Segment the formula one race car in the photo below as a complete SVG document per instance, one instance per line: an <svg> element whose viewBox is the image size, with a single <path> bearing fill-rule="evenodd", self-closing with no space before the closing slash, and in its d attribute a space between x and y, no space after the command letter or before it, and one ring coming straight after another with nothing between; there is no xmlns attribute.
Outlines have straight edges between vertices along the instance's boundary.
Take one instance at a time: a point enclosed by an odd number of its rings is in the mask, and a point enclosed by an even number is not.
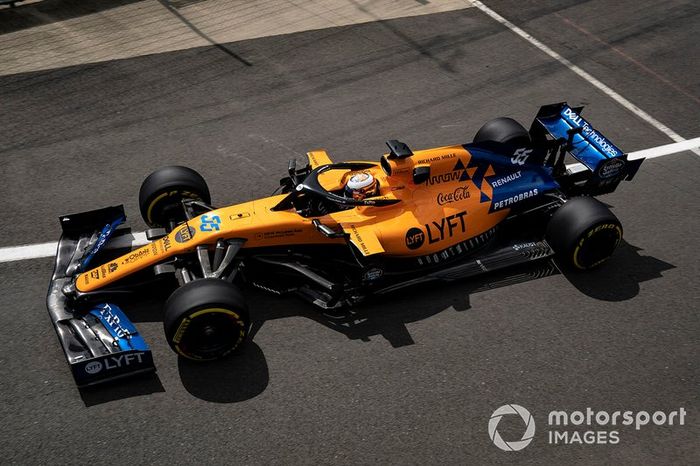
<svg viewBox="0 0 700 466"><path fill-rule="evenodd" d="M63 230L47 301L49 311L78 385L86 385L154 369L150 350L120 307L140 289L171 283L178 285L164 305L164 330L169 345L181 356L197 360L217 359L236 351L245 340L250 327L248 308L237 285L248 284L280 295L297 294L327 312L337 312L370 296L435 281L452 281L556 255L559 264L578 269L591 269L609 258L622 238L622 225L609 209L591 196L612 192L623 179L631 180L643 160L628 160L626 155L580 116L580 110L561 103L541 107L529 130L510 118L493 119L478 131L472 143L415 151L397 140L388 141L389 152L377 162L332 162L324 150L311 151L303 168L291 160L277 195L226 207L212 207L208 186L197 172L181 166L162 167L144 180L139 195L141 214L149 227L147 244L119 255L107 250L126 230L117 227L126 220L121 205L60 218ZM577 170L567 169L565 158L567 152L580 162Z"/></svg>

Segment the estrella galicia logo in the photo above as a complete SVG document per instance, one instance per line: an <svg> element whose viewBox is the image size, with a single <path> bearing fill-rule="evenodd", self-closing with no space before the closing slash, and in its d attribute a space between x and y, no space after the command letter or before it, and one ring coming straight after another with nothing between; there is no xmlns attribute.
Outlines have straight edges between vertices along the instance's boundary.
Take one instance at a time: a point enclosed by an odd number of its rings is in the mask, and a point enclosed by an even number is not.
<svg viewBox="0 0 700 466"><path fill-rule="evenodd" d="M377 267L370 269L366 272L365 272L363 276L363 280L370 281L376 280L382 277L384 271L380 268L375 268Z"/></svg>
<svg viewBox="0 0 700 466"><path fill-rule="evenodd" d="M624 160L620 159L612 159L606 163L601 166L599 173L600 178L610 178L618 176L623 169L625 165Z"/></svg>
<svg viewBox="0 0 700 466"><path fill-rule="evenodd" d="M101 371L103 367L102 363L99 361L93 361L86 364L84 368L86 373L91 374L95 374Z"/></svg>
<svg viewBox="0 0 700 466"><path fill-rule="evenodd" d="M420 248L423 244L425 240L425 235L423 231L419 228L413 227L408 230L406 234L405 241L407 248L414 250Z"/></svg>
<svg viewBox="0 0 700 466"><path fill-rule="evenodd" d="M491 441L500 449L504 451L518 451L523 449L531 443L535 433L535 420L527 409L517 404L507 404L496 409L491 416L488 425L488 431ZM503 440L497 429L499 422L504 415L519 415L525 424L525 431L520 440L507 442Z"/></svg>
<svg viewBox="0 0 700 466"><path fill-rule="evenodd" d="M195 229L186 225L182 225L175 235L175 240L180 243L185 243L189 241L194 237L195 233Z"/></svg>

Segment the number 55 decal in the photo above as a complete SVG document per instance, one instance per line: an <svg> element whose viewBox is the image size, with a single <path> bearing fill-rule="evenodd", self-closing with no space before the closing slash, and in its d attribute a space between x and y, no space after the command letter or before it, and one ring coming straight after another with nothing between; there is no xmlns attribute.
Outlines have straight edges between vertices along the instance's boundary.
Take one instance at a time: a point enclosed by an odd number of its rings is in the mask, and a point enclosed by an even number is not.
<svg viewBox="0 0 700 466"><path fill-rule="evenodd" d="M511 158L511 162L514 164L523 165L525 164L529 156L533 149L520 148L516 150Z"/></svg>
<svg viewBox="0 0 700 466"><path fill-rule="evenodd" d="M207 214L201 216L201 220L202 224L200 226L200 230L203 232L220 231L220 226L221 220L219 216L215 215L210 216Z"/></svg>

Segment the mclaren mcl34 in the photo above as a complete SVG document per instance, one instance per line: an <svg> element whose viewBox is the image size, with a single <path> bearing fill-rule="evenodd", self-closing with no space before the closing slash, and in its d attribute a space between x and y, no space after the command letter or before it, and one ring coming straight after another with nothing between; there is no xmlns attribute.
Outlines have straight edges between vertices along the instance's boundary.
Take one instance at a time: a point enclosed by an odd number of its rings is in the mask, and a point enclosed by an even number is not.
<svg viewBox="0 0 700 466"><path fill-rule="evenodd" d="M169 345L182 357L205 361L225 356L240 348L250 328L248 307L238 286L255 286L280 295L297 294L327 312L338 312L371 296L414 285L461 279L552 256L563 266L586 270L594 268L610 257L622 238L622 226L614 214L593 196L613 192L622 180L631 180L643 160L628 160L627 155L580 116L581 109L560 103L541 107L529 130L510 118L498 118L485 124L470 143L415 151L396 139L387 142L389 150L378 162L360 161L334 163L323 149L310 152L303 168L291 161L276 195L224 207L213 206L205 179L194 170L176 165L160 168L145 179L139 193L140 214L149 226L146 245L125 251L108 247L127 233L123 207L115 206L59 218L63 229L47 300L48 310L78 385L88 385L154 369L151 350L122 310L143 288L171 286L175 289L164 304L164 330ZM576 171L566 167L567 154L579 161Z"/></svg>

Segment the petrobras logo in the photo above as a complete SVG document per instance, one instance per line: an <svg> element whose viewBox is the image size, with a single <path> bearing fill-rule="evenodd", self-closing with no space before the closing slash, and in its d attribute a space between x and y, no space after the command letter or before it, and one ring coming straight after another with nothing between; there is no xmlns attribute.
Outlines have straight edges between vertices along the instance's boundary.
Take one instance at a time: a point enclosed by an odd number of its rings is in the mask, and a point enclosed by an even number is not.
<svg viewBox="0 0 700 466"><path fill-rule="evenodd" d="M582 129L582 135L608 156L611 157L617 157L621 155L619 150L609 141L602 135L596 131L583 118L567 106L562 110L562 115L571 125Z"/></svg>
<svg viewBox="0 0 700 466"><path fill-rule="evenodd" d="M529 190L493 203L493 210L497 210L508 207L527 199L537 196L539 192L537 188L534 188Z"/></svg>

